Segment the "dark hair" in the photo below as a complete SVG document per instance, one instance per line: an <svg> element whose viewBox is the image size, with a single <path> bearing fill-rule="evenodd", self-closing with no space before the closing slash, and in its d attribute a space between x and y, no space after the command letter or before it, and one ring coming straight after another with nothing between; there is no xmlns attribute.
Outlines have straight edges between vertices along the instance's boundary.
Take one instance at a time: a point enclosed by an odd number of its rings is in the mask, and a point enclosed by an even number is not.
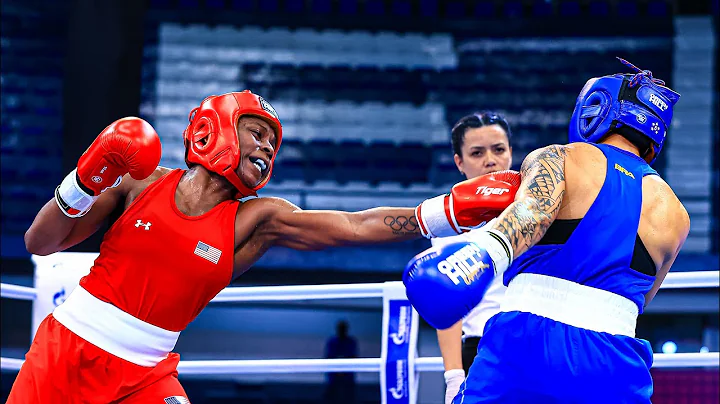
<svg viewBox="0 0 720 404"><path fill-rule="evenodd" d="M504 130L507 136L508 144L510 146L512 145L511 141L512 135L511 130L507 121L501 114L489 111L481 111L461 118L453 127L451 133L451 141L453 150L458 156L462 156L462 152L461 150L464 143L464 135L468 129L484 127L482 126L498 125Z"/></svg>

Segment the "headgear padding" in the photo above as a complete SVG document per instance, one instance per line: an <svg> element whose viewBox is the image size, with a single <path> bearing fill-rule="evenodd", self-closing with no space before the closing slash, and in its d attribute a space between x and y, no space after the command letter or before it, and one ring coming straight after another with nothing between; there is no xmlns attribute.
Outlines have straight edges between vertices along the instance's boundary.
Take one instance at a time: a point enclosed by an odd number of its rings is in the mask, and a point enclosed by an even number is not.
<svg viewBox="0 0 720 404"><path fill-rule="evenodd" d="M664 81L652 77L652 73L647 70L641 70L623 59L617 59L636 70L635 74L618 74L590 79L585 85L578 97L569 127L569 141L597 143L608 134L624 127L629 127L650 139L651 149L646 153L641 149L642 156L648 163L652 164L662 149L673 114L673 107L680 97L678 93L664 86Z"/></svg>
<svg viewBox="0 0 720 404"><path fill-rule="evenodd" d="M266 185L271 176L274 160L282 140L282 127L277 114L273 107L261 97L246 90L241 92L232 92L217 96L209 96L202 102L200 106L192 110L189 115L190 122L183 135L186 149L186 163L190 166L194 164L200 165L211 171L224 176L238 191L237 198L256 195L256 191ZM263 180L255 188L250 188L243 184L236 171L240 163L241 152L238 138L237 127L239 118L245 115L251 115L263 119L274 129L276 137L275 153L270 162L268 172Z"/></svg>

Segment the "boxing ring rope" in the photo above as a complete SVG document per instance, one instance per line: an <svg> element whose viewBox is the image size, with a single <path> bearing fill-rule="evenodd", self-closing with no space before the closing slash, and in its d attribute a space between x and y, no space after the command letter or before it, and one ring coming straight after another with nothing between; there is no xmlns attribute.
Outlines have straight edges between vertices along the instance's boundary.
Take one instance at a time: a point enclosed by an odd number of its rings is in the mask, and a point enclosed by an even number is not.
<svg viewBox="0 0 720 404"><path fill-rule="evenodd" d="M387 282L383 283L242 287L229 287L220 292L211 302L218 303L233 302L286 301L320 300L358 298L383 298L383 350L380 358L331 359L214 360L199 360L181 361L177 369L181 375L224 375L298 373L365 372L380 373L383 403L389 402L387 397L409 396L409 404L415 403L417 394L417 372L440 372L444 370L442 357L417 357L416 348L418 329L418 317L407 300L402 282ZM654 354L653 368L704 367L720 367L720 352L715 352L696 353ZM716 288L720 286L720 271L669 273L660 288L666 289L689 288ZM2 283L0 287L0 297L24 300L38 300L38 289ZM24 363L23 359L1 357L0 368L4 371L18 371ZM398 347L404 348L398 357Z"/></svg>
<svg viewBox="0 0 720 404"><path fill-rule="evenodd" d="M370 283L366 284L337 284L315 285L279 286L239 287L228 287L221 291L211 302L215 303L224 302L282 301L291 300L318 300L352 298L367 298L382 297L383 289L383 283ZM2 283L0 290L3 298L8 298L24 300L34 300L37 293L34 288Z"/></svg>
<svg viewBox="0 0 720 404"><path fill-rule="evenodd" d="M238 287L229 287L220 292L211 302L215 303L226 302L282 301L293 300L323 300L353 298L368 298L383 297L383 283L369 283L367 284L337 284L315 285L280 286ZM720 271L698 271L690 272L668 273L660 289L695 288L715 288L720 286ZM0 287L0 294L2 298L25 300L34 300L37 294L35 288L2 283Z"/></svg>
<svg viewBox="0 0 720 404"><path fill-rule="evenodd" d="M179 368L180 373L190 375L264 373L286 373L288 368L300 373L329 372L378 372L382 364L380 358L365 358L361 359L293 359L269 360L186 361L181 361ZM229 287L220 292L211 302L215 303L228 302L280 301L297 300L323 300L353 298L375 298L383 296L383 283L370 283L366 284L342 284L285 286ZM661 286L662 289L692 288L712 288L720 286L720 271L699 271L693 272L669 273ZM715 352L703 353L655 354L653 367L720 366L720 355ZM37 293L34 288L2 283L0 287L0 294L2 298L26 300L34 300ZM442 357L417 358L416 371L443 371ZM2 369L18 370L23 361L19 359L0 358Z"/></svg>
<svg viewBox="0 0 720 404"><path fill-rule="evenodd" d="M379 358L360 358L358 359L284 359L262 360L202 360L180 361L178 368L179 373L185 375L222 375L291 373L323 373L334 372L375 373L379 372L383 361ZM719 367L719 352L700 353L654 354L653 368L698 367ZM415 360L415 369L419 372L439 372L444 371L442 357L420 357ZM12 358L0 358L2 369L15 371L19 370L24 360Z"/></svg>

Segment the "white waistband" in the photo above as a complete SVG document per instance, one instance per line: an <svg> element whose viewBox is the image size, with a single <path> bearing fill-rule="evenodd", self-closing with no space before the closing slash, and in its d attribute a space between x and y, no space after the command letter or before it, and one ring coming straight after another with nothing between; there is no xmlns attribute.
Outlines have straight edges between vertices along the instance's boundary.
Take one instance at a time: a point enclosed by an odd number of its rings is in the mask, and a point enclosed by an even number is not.
<svg viewBox="0 0 720 404"><path fill-rule="evenodd" d="M174 348L180 333L166 330L138 319L111 304L101 301L78 285L65 301L53 311L53 317L74 333L87 341L109 353L140 366L151 367L163 360Z"/></svg>
<svg viewBox="0 0 720 404"><path fill-rule="evenodd" d="M619 335L634 337L638 313L638 306L630 300L614 293L554 277L543 275L527 273L520 273L510 283L501 304L501 312L515 311L528 312L579 328Z"/></svg>

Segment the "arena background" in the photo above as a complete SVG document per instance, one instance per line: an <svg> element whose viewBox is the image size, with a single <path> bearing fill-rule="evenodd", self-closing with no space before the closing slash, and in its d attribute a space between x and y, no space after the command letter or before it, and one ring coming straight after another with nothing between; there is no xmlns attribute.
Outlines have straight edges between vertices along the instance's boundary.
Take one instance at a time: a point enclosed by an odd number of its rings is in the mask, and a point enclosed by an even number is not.
<svg viewBox="0 0 720 404"><path fill-rule="evenodd" d="M280 114L285 133L273 179L260 194L284 197L304 208L358 210L380 205L412 206L461 179L452 161L448 130L456 119L475 110L492 109L505 113L513 129L515 169L530 149L566 140L567 124L578 92L589 77L624 71L616 55L652 72L682 94L667 144L656 166L683 201L692 218L691 234L672 271L718 270L718 160L717 1L621 0L511 0L507 1L375 0L46 0L2 0L1 28L2 283L33 286L33 267L22 238L33 217L101 129L114 120L127 115L142 116L155 126L163 142L163 166L184 167L181 134L189 111L208 95L249 88L269 100ZM184 359L320 358L338 320L347 320L362 357L379 357L382 305L372 300L210 305L182 335L176 347ZM312 253L273 249L235 284L262 285L349 283L398 280L406 260L429 245L425 240L383 247L345 248ZM657 353L668 340L674 342L678 352L718 351L718 289L663 290L638 321L638 336L650 340ZM324 374L286 374L181 378L193 403L322 403ZM718 369L655 370L657 402L718 402ZM31 302L2 299L2 357L22 358L30 343ZM441 403L444 386L441 373L423 373L420 380L419 403ZM357 404L379 402L378 374L358 374ZM434 330L422 323L419 344L420 356L439 356ZM98 251L100 233L72 251ZM6 397L15 375L2 373L2 396Z"/></svg>

